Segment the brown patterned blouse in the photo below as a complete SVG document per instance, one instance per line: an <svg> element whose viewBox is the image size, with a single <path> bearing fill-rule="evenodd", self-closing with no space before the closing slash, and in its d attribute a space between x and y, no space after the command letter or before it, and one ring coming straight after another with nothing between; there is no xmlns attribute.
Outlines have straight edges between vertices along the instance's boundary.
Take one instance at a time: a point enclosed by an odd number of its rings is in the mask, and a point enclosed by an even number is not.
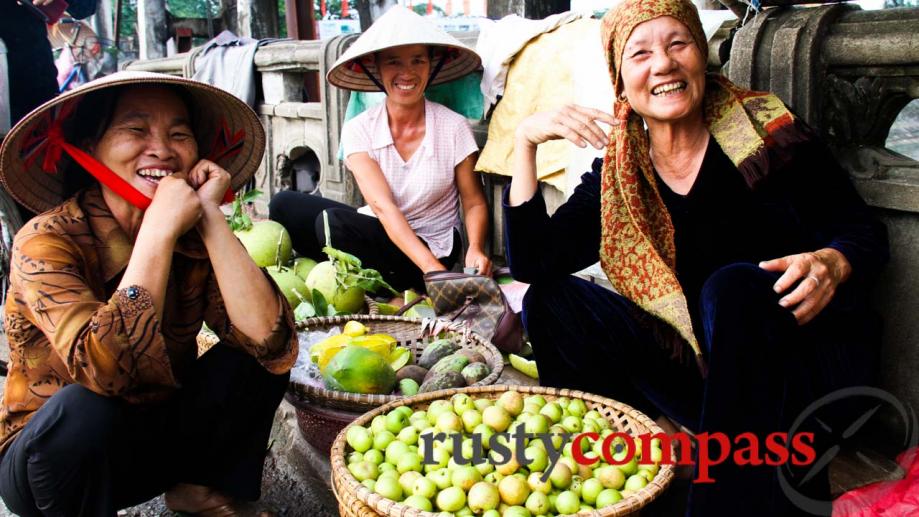
<svg viewBox="0 0 919 517"><path fill-rule="evenodd" d="M257 359L268 371L279 374L289 371L296 359L298 347L291 308L275 286L280 308L273 330L264 342L256 343L240 332L229 321L206 250L197 232L191 231L177 242L167 287L162 322L158 322L150 295L142 286L116 290L132 252L132 242L113 217L97 187L83 191L61 205L30 220L16 236L13 245L10 277L11 285L5 309L4 325L10 347L9 373L0 407L0 453L4 450L37 409L61 387L76 382L100 394L120 397L132 403L162 400L181 385L183 377L197 357L196 337L204 321L226 344L240 348Z"/></svg>

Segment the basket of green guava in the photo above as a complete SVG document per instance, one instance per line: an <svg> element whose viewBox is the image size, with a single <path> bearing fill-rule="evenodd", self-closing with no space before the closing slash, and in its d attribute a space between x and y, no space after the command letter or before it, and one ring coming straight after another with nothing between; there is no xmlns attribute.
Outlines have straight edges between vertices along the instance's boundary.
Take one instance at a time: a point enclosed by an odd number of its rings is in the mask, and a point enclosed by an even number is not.
<svg viewBox="0 0 919 517"><path fill-rule="evenodd" d="M330 451L332 485L342 516L437 517L443 515L479 515L485 517L518 517L568 515L587 517L615 517L635 514L665 491L674 477L674 442L662 442L663 430L647 416L626 404L585 392L545 387L495 385L431 392L392 402L360 416L338 434ZM579 455L572 452L575 444L581 449Z"/></svg>

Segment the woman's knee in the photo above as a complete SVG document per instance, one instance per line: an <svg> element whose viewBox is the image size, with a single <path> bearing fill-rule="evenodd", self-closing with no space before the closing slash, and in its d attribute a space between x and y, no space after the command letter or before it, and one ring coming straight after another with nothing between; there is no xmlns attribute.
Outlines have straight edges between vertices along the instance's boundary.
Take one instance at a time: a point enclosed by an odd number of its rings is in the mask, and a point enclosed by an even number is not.
<svg viewBox="0 0 919 517"><path fill-rule="evenodd" d="M754 305L758 306L764 301L778 301L778 296L772 288L779 277L774 273L764 270L756 265L748 263L738 263L723 267L714 272L705 282L701 291L700 300L703 312L718 306L724 306L741 307Z"/></svg>
<svg viewBox="0 0 919 517"><path fill-rule="evenodd" d="M269 219L285 224L286 220L290 218L290 209L291 205L301 202L303 194L297 191L285 190L277 193L270 199L269 206Z"/></svg>
<svg viewBox="0 0 919 517"><path fill-rule="evenodd" d="M572 276L562 276L560 277L550 278L531 284L527 289L522 302L523 312L525 315L530 312L537 312L544 309L558 306L558 302L569 294L570 291L580 288L580 283L587 283L583 280Z"/></svg>
<svg viewBox="0 0 919 517"><path fill-rule="evenodd" d="M355 216L361 215L353 209L339 208L324 209L315 220L315 233L319 242L323 243L327 242L328 238L326 234L326 223L328 223L329 232L336 237L337 242L333 244L333 247L342 246L342 242L347 242L353 238L360 238L356 233Z"/></svg>
<svg viewBox="0 0 919 517"><path fill-rule="evenodd" d="M28 441L28 449L33 458L47 458L51 461L62 461L72 465L98 458L99 451L109 443L118 426L122 413L120 400L99 395L80 385L72 384L61 389L44 404L30 421L23 433L23 438Z"/></svg>

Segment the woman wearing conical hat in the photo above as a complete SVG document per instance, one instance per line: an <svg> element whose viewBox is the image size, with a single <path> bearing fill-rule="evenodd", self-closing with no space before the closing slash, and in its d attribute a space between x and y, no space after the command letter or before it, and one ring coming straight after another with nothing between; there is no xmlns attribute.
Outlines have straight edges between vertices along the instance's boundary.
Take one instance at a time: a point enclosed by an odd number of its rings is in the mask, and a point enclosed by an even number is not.
<svg viewBox="0 0 919 517"><path fill-rule="evenodd" d="M387 281L399 289L423 287L422 275L426 272L450 269L459 261L488 275L491 264L485 251L488 211L480 181L472 169L478 149L466 119L443 106L425 99L424 92L429 85L450 81L479 69L480 59L476 53L428 21L401 6L394 6L352 45L328 73L328 79L333 85L356 91L385 91L386 101L345 123L341 137L347 167L351 170L367 205L357 210L337 202L297 192L280 192L271 201L270 217L289 229L297 253L322 260L321 249L326 241L323 212L329 216L331 245L356 255L368 266L380 271ZM464 258L459 235L461 203L469 246Z"/></svg>
<svg viewBox="0 0 919 517"><path fill-rule="evenodd" d="M122 72L86 84L38 107L11 130L0 151L0 177L7 192L38 215L23 226L14 239L4 323L11 350L9 373L0 407L0 498L17 515L115 515L118 509L144 502L165 492L169 509L203 515L235 515L237 501L258 499L269 431L298 351L291 309L277 287L253 262L229 228L219 206L251 178L260 163L266 139L255 112L232 95L204 83L158 74ZM205 322L221 341L199 357L196 337Z"/></svg>
<svg viewBox="0 0 919 517"><path fill-rule="evenodd" d="M820 413L826 428L811 419L796 420L812 402L835 390L872 382L879 340L874 316L866 307L868 286L888 257L886 233L821 140L774 95L742 89L719 75L706 75L707 43L697 10L689 0L623 0L602 21L602 42L617 98L613 114L577 106L533 115L517 126L514 176L504 199L508 257L513 276L531 285L524 301L524 318L543 384L600 393L624 401L655 417L662 414L698 433L725 433L731 452L713 444L704 453L724 461L705 472L697 468L687 501L677 503L678 510L692 516L830 514L826 458L828 428L845 429L858 415L840 421L837 414ZM549 217L537 186L534 151L540 143L561 138L607 150L564 205ZM569 276L599 261L615 291ZM815 432L814 440L774 435L771 445L766 436L796 431ZM797 466L780 455L790 449Z"/></svg>

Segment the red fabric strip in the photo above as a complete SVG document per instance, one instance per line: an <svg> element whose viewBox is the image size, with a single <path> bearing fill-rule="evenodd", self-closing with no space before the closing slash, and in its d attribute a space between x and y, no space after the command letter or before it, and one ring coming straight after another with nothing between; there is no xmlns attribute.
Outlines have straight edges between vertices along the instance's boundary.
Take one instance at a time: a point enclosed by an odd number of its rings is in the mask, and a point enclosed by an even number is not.
<svg viewBox="0 0 919 517"><path fill-rule="evenodd" d="M61 140L58 144L81 166L90 174L100 182L108 187L117 194L136 207L142 210L147 210L152 200L143 194L126 181L87 153L65 141Z"/></svg>

